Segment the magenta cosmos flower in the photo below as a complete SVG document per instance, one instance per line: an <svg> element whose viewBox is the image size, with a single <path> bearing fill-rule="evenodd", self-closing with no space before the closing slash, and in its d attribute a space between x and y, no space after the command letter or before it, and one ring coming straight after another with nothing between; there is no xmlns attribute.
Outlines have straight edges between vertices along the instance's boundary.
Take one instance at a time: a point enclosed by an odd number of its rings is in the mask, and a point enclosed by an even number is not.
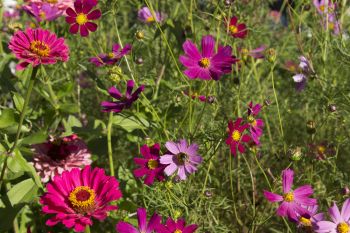
<svg viewBox="0 0 350 233"><path fill-rule="evenodd" d="M241 124L243 120L242 118L238 118L234 123L230 120L228 124L228 128L229 134L228 138L226 140L226 144L230 146L231 153L235 156L237 156L237 148L240 153L245 153L245 147L243 143L247 143L251 141L251 137L248 135L243 133L249 126L249 124L247 124L241 125Z"/></svg>
<svg viewBox="0 0 350 233"><path fill-rule="evenodd" d="M134 102L139 98L139 94L144 90L144 85L142 85L138 88L137 88L135 92L131 93L134 87L134 82L133 80L129 80L128 82L127 80L127 85L126 92L124 96L120 93L118 89L114 87L111 87L108 91L111 96L116 99L118 100L114 102L103 101L101 104L102 107L104 112L110 112L112 111L118 113L122 111L122 110L126 108L130 108L133 102Z"/></svg>
<svg viewBox="0 0 350 233"><path fill-rule="evenodd" d="M188 145L186 140L182 139L179 143L172 142L170 141L165 144L165 147L169 150L166 154L160 157L160 163L168 166L164 169L165 175L171 176L177 169L177 174L181 180L186 180L187 176L188 175L195 172L197 170L197 166L202 162L202 157L197 153L198 149L198 145L194 144Z"/></svg>
<svg viewBox="0 0 350 233"><path fill-rule="evenodd" d="M90 58L90 62L94 64L98 67L106 65L114 65L125 55L129 54L132 48L133 47L129 44L126 44L122 49L118 44L114 44L111 52L107 54L100 54L96 57Z"/></svg>
<svg viewBox="0 0 350 233"><path fill-rule="evenodd" d="M292 190L294 172L290 169L285 169L282 173L283 195L272 193L264 190L264 195L266 199L270 202L282 202L276 212L280 216L288 217L293 220L297 222L297 216L304 216L307 212L306 208L303 207L313 206L317 204L317 200L308 197L313 194L313 188L309 185L305 185L298 188L294 190Z"/></svg>
<svg viewBox="0 0 350 233"><path fill-rule="evenodd" d="M302 216L298 216L298 227L300 227L308 230L310 230L306 232L313 232L312 230L316 225L317 222L324 220L324 214L322 213L318 213L318 205L314 205L307 208L307 213L303 214Z"/></svg>
<svg viewBox="0 0 350 233"><path fill-rule="evenodd" d="M47 214L52 214L56 215L46 221L46 225L53 226L60 222L68 228L73 228L77 232L83 232L88 224L90 227L93 223L92 218L102 221L107 217L107 212L117 209L118 206L110 205L110 202L120 199L122 195L119 189L119 184L115 177L110 176L106 176L104 170L100 168L91 169L91 166L87 166L81 170L77 168L64 172L59 176L55 176L53 181L46 186L47 192L40 198L40 202L43 206L42 211Z"/></svg>
<svg viewBox="0 0 350 233"><path fill-rule="evenodd" d="M157 233L191 233L195 232L198 226L195 224L187 225L186 227L186 223L184 219L179 219L176 221L170 218L168 218L165 225L160 225L160 226L157 231Z"/></svg>
<svg viewBox="0 0 350 233"><path fill-rule="evenodd" d="M33 145L34 152L33 159L33 164L36 170L41 178L42 182L47 182L55 176L63 173L63 171L86 166L91 164L91 155L83 141L73 134L73 135L61 138L54 139L52 138L47 142L40 144Z"/></svg>
<svg viewBox="0 0 350 233"><path fill-rule="evenodd" d="M71 8L67 8L66 13L68 15L66 18L66 22L70 24L71 24L69 31L70 33L75 34L80 30L80 34L83 38L89 35L89 31L94 32L97 30L97 24L89 21L94 20L98 20L101 16L101 11L97 9L96 9L92 11L93 8L97 5L97 1L91 0L76 0L74 3L74 9Z"/></svg>
<svg viewBox="0 0 350 233"><path fill-rule="evenodd" d="M164 21L165 17L166 17L165 14L158 12L154 12L154 14L152 14L151 10L147 7L142 7L138 12L138 18L141 22L149 24L155 22L160 22Z"/></svg>
<svg viewBox="0 0 350 233"><path fill-rule="evenodd" d="M215 53L215 42L214 38L210 35L202 37L202 52L200 53L195 45L192 41L188 40L183 44L185 55L179 58L180 62L187 68L183 73L191 79L199 78L205 80L218 80L223 75L231 72L233 64L237 61L232 54L232 48L229 46L224 46L226 47L219 46L217 53Z"/></svg>
<svg viewBox="0 0 350 233"><path fill-rule="evenodd" d="M147 222L147 214L146 209L140 207L137 211L138 223L138 228L137 228L130 224L126 222L120 221L116 226L116 228L117 232L122 233L151 233L160 226L161 217L154 213L150 219L148 223Z"/></svg>
<svg viewBox="0 0 350 233"><path fill-rule="evenodd" d="M350 221L349 223L350 215L350 199L347 199L344 203L340 212L336 204L334 202L334 204L328 211L332 221L320 221L316 223L315 231L318 233L349 233L350 231Z"/></svg>
<svg viewBox="0 0 350 233"><path fill-rule="evenodd" d="M264 123L262 119L257 119L257 116L261 110L262 106L259 104L257 104L253 106L253 104L251 101L249 104L248 112L247 110L249 126L251 136L256 145L260 145L260 143L259 138L262 136L263 132L262 128L264 125Z"/></svg>
<svg viewBox="0 0 350 233"><path fill-rule="evenodd" d="M159 157L160 159L160 145L157 143L150 147L146 146L148 145L143 145L140 150L141 150L141 153L144 158L134 158L135 165L136 164L140 166L140 168L135 169L133 172L135 176L139 178L145 176L144 184L148 185L152 185L154 182L155 177L157 180L162 181L164 180L163 170L164 172L164 166L160 164Z"/></svg>
<svg viewBox="0 0 350 233"><path fill-rule="evenodd" d="M21 62L16 66L16 70L24 70L30 63L34 67L40 64L54 64L58 61L67 61L69 58L69 49L65 42L63 38L59 38L53 33L47 30L44 30L40 28L36 29L27 28L26 31L17 31L11 39L9 43L9 48Z"/></svg>
<svg viewBox="0 0 350 233"><path fill-rule="evenodd" d="M248 31L246 25L243 23L238 23L238 18L234 16L234 17L231 18L229 23L228 24L228 31L232 37L244 39L247 35Z"/></svg>

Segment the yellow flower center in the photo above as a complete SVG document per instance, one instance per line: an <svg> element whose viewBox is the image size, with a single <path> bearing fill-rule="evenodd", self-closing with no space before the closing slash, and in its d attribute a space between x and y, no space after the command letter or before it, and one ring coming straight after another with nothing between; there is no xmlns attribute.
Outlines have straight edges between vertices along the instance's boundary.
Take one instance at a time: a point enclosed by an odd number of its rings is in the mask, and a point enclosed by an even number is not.
<svg viewBox="0 0 350 233"><path fill-rule="evenodd" d="M177 229L173 232L176 233L182 233L182 230Z"/></svg>
<svg viewBox="0 0 350 233"><path fill-rule="evenodd" d="M185 164L185 163L188 159L188 155L184 153L180 153L176 155L176 159L179 165L181 165Z"/></svg>
<svg viewBox="0 0 350 233"><path fill-rule="evenodd" d="M348 233L350 230L350 228L348 224L344 222L343 222L337 225L337 233Z"/></svg>
<svg viewBox="0 0 350 233"><path fill-rule="evenodd" d="M153 159L150 159L147 163L148 168L152 170L156 169L158 166L158 161Z"/></svg>
<svg viewBox="0 0 350 233"><path fill-rule="evenodd" d="M59 0L46 0L47 3L56 4L58 1Z"/></svg>
<svg viewBox="0 0 350 233"><path fill-rule="evenodd" d="M250 124L251 125L254 127L258 126L257 125L257 122L255 118L251 115L248 117L248 121Z"/></svg>
<svg viewBox="0 0 350 233"><path fill-rule="evenodd" d="M326 147L322 145L320 145L317 147L317 151L321 154L324 154L326 150Z"/></svg>
<svg viewBox="0 0 350 233"><path fill-rule="evenodd" d="M237 142L239 141L241 137L241 133L237 130L234 130L232 134L232 139Z"/></svg>
<svg viewBox="0 0 350 233"><path fill-rule="evenodd" d="M293 192L288 192L290 193L284 194L283 198L284 196L284 201L288 202L292 202L294 200L294 196Z"/></svg>
<svg viewBox="0 0 350 233"><path fill-rule="evenodd" d="M208 68L210 65L210 60L207 58L203 58L199 61L199 65L204 68Z"/></svg>
<svg viewBox="0 0 350 233"><path fill-rule="evenodd" d="M150 23L155 21L155 18L153 16L149 16L146 20L146 22Z"/></svg>
<svg viewBox="0 0 350 233"><path fill-rule="evenodd" d="M299 220L299 221L303 226L310 227L312 226L311 220L307 218L303 217L302 216Z"/></svg>
<svg viewBox="0 0 350 233"><path fill-rule="evenodd" d="M76 187L69 195L69 198L68 198L74 210L78 212L79 213L83 214L87 213L91 211L95 208L95 192L90 187L86 186L78 186L80 187Z"/></svg>
<svg viewBox="0 0 350 233"><path fill-rule="evenodd" d="M108 57L111 59L113 59L115 55L113 54L115 53L112 52L108 53Z"/></svg>
<svg viewBox="0 0 350 233"><path fill-rule="evenodd" d="M238 32L238 28L234 25L230 25L229 27L229 31L233 34L236 34Z"/></svg>
<svg viewBox="0 0 350 233"><path fill-rule="evenodd" d="M83 13L79 13L76 18L76 23L80 24L78 25L84 25L87 21L88 23L88 20L87 15Z"/></svg>
<svg viewBox="0 0 350 233"><path fill-rule="evenodd" d="M325 5L321 5L319 8L321 12L324 12L325 9Z"/></svg>
<svg viewBox="0 0 350 233"><path fill-rule="evenodd" d="M335 26L334 23L329 22L328 26L329 28L329 29L333 30Z"/></svg>
<svg viewBox="0 0 350 233"><path fill-rule="evenodd" d="M39 16L42 20L45 20L46 18L46 13L44 11L40 11Z"/></svg>
<svg viewBox="0 0 350 233"><path fill-rule="evenodd" d="M41 57L48 57L50 53L50 49L48 45L41 41L35 40L31 42L30 47L31 52L32 52L37 55Z"/></svg>

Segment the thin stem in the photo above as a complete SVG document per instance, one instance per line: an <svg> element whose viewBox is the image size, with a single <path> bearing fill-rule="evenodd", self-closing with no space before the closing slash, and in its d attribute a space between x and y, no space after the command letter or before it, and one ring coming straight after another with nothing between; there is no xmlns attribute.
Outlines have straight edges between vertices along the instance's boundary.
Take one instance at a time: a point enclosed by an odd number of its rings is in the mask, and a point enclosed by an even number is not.
<svg viewBox="0 0 350 233"><path fill-rule="evenodd" d="M15 140L13 145L8 152L4 162L3 167L1 171L0 178L0 188L2 185L2 183L7 166L7 162L8 158L12 153L16 147L17 146L21 131L21 130L26 112L27 107L29 103L30 98L36 79L35 80L38 70L39 66L35 67L34 67L31 75L29 79L29 83L23 106L23 108L20 115L20 118L18 126Z"/></svg>
<svg viewBox="0 0 350 233"><path fill-rule="evenodd" d="M90 226L88 224L85 229L85 233L90 233L91 231L90 230Z"/></svg>
<svg viewBox="0 0 350 233"><path fill-rule="evenodd" d="M113 156L112 145L111 138L112 132L113 116L113 112L110 112L109 117L107 129L107 135L108 153L110 168L111 177L112 176L114 176L114 167Z"/></svg>

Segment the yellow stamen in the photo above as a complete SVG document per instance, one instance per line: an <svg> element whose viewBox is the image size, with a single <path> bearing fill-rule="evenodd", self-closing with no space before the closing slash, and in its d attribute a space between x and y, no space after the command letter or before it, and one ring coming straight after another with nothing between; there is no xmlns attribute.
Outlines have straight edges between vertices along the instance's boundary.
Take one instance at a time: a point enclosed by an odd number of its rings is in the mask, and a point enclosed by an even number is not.
<svg viewBox="0 0 350 233"><path fill-rule="evenodd" d="M335 24L330 22L329 23L328 25L329 29L334 30Z"/></svg>
<svg viewBox="0 0 350 233"><path fill-rule="evenodd" d="M284 196L284 201L288 202L292 202L294 200L294 196L293 192L288 192L290 193L284 194L283 198Z"/></svg>
<svg viewBox="0 0 350 233"><path fill-rule="evenodd" d="M325 5L321 5L319 8L321 12L324 12L325 9Z"/></svg>
<svg viewBox="0 0 350 233"><path fill-rule="evenodd" d="M348 233L350 230L350 228L348 224L344 222L343 222L337 225L337 233Z"/></svg>
<svg viewBox="0 0 350 233"><path fill-rule="evenodd" d="M232 139L237 142L239 141L241 137L241 133L237 130L234 130L232 134Z"/></svg>
<svg viewBox="0 0 350 233"><path fill-rule="evenodd" d="M46 20L46 13L44 11L40 11L39 16L42 20Z"/></svg>
<svg viewBox="0 0 350 233"><path fill-rule="evenodd" d="M76 18L76 23L80 24L78 25L83 25L88 22L88 20L87 15L83 13L79 13Z"/></svg>
<svg viewBox="0 0 350 233"><path fill-rule="evenodd" d="M299 221L303 226L310 227L312 226L311 220L307 218L303 217L302 216L299 220Z"/></svg>
<svg viewBox="0 0 350 233"><path fill-rule="evenodd" d="M182 230L177 229L173 232L176 233L182 233Z"/></svg>
<svg viewBox="0 0 350 233"><path fill-rule="evenodd" d="M111 59L113 59L115 55L113 54L115 53L112 52L108 53L108 57Z"/></svg>
<svg viewBox="0 0 350 233"><path fill-rule="evenodd" d="M248 117L248 121L250 124L251 125L254 127L258 126L257 125L257 122L255 118L251 115Z"/></svg>
<svg viewBox="0 0 350 233"><path fill-rule="evenodd" d="M158 161L153 159L150 159L147 164L148 168L152 170L156 169L158 166Z"/></svg>
<svg viewBox="0 0 350 233"><path fill-rule="evenodd" d="M236 34L238 32L238 28L234 25L230 25L229 27L229 31L233 34Z"/></svg>
<svg viewBox="0 0 350 233"><path fill-rule="evenodd" d="M208 68L210 65L210 60L207 58L203 58L199 61L199 65L204 68Z"/></svg>
<svg viewBox="0 0 350 233"><path fill-rule="evenodd" d="M48 45L41 41L35 40L31 42L30 47L31 52L32 52L37 55L41 57L48 57L50 53L50 49Z"/></svg>
<svg viewBox="0 0 350 233"><path fill-rule="evenodd" d="M322 145L320 145L317 147L317 151L321 154L324 154L326 150L326 147Z"/></svg>
<svg viewBox="0 0 350 233"><path fill-rule="evenodd" d="M87 213L95 208L95 194L94 190L87 186L78 186L80 187L76 187L69 195L69 198L68 198L74 210L78 212L83 214Z"/></svg>
<svg viewBox="0 0 350 233"><path fill-rule="evenodd" d="M153 16L149 16L146 20L146 22L150 23L155 21L155 18Z"/></svg>
<svg viewBox="0 0 350 233"><path fill-rule="evenodd" d="M56 4L58 1L59 0L46 0L47 3Z"/></svg>

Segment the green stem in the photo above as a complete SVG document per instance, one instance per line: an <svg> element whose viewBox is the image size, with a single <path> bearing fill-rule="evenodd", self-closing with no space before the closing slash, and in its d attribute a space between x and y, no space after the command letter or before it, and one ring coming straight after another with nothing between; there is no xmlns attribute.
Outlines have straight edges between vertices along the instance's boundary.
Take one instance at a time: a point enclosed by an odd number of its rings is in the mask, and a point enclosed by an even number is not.
<svg viewBox="0 0 350 233"><path fill-rule="evenodd" d="M90 226L88 224L85 229L85 233L90 233L91 231L90 230Z"/></svg>
<svg viewBox="0 0 350 233"><path fill-rule="evenodd" d="M109 117L107 129L107 134L108 152L109 162L110 166L110 170L111 176L114 176L114 169L113 156L112 145L111 138L112 132L113 116L113 112L110 112Z"/></svg>
<svg viewBox="0 0 350 233"><path fill-rule="evenodd" d="M2 168L0 176L0 187L1 187L4 176L7 166L7 162L8 158L12 153L16 147L17 146L21 131L21 130L26 112L26 109L29 103L30 98L36 79L35 80L39 66L35 67L34 67L31 75L29 80L29 84L25 98L22 111L21 110L20 118L18 126L15 140L13 145L8 152L4 162L3 168Z"/></svg>

